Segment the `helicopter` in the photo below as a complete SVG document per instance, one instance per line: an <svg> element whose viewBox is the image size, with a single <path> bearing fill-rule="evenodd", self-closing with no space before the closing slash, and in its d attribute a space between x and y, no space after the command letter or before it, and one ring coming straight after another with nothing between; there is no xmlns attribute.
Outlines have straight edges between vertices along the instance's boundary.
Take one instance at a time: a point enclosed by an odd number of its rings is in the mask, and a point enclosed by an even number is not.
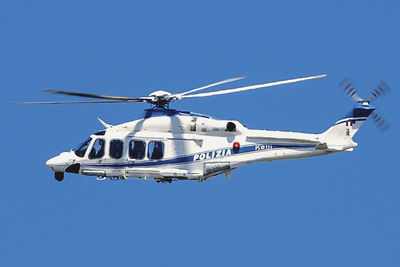
<svg viewBox="0 0 400 267"><path fill-rule="evenodd" d="M232 170L249 163L320 156L345 151L352 151L358 145L352 138L370 115L382 131L390 125L376 112L370 102L388 92L389 88L384 82L380 82L367 99L361 98L350 80L346 79L339 85L356 103L352 110L322 133L308 133L249 129L238 121L215 119L209 116L189 111L183 111L170 108L171 102L187 99L234 93L321 78L327 76L324 74L234 88L202 93L196 92L215 86L243 79L244 77L231 78L177 94L161 90L156 91L145 97L133 97L93 94L51 89L44 92L56 94L90 98L99 100L42 102L21 102L17 104L68 104L145 102L151 104L151 108L145 110L145 114L142 118L117 125L111 125L99 119L104 129L92 134L81 144L75 148L51 158L46 162L46 166L54 172L54 178L58 181L63 181L65 173L69 173L97 177L97 180L126 180L132 178L153 179L157 182L167 183L183 180L193 180L201 182L220 174L225 174L228 179L232 176Z"/></svg>

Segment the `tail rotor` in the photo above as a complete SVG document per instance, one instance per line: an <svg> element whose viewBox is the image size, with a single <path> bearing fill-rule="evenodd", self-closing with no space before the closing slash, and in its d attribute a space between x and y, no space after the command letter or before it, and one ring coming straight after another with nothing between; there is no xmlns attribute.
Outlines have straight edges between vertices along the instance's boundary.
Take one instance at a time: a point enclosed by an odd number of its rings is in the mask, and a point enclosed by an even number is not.
<svg viewBox="0 0 400 267"><path fill-rule="evenodd" d="M389 92L390 88L385 82L381 81L378 84L372 91L369 97L366 99L361 98L357 92L353 84L349 78L345 78L338 86L351 98L356 102L357 102L363 106L368 106L373 101ZM373 111L371 115L375 123L379 130L383 132L383 131L387 130L390 125L384 118L375 111Z"/></svg>
<svg viewBox="0 0 400 267"><path fill-rule="evenodd" d="M339 88L343 89L343 90L348 96L354 100L354 101L359 102L363 100L358 94L353 84L349 78L345 78L339 85Z"/></svg>
<svg viewBox="0 0 400 267"><path fill-rule="evenodd" d="M379 130L383 132L383 131L387 130L387 129L390 125L384 118L375 111L371 113L371 115L375 123Z"/></svg>
<svg viewBox="0 0 400 267"><path fill-rule="evenodd" d="M380 81L376 87L375 87L371 93L371 94L368 99L369 103L370 102L382 96L390 91L390 87L383 81Z"/></svg>

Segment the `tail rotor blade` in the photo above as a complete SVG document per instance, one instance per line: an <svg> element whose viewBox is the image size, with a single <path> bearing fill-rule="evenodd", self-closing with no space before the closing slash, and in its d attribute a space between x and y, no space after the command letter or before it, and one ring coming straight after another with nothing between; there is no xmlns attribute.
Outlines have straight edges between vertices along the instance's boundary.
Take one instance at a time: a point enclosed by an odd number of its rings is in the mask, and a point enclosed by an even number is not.
<svg viewBox="0 0 400 267"><path fill-rule="evenodd" d="M383 131L387 130L387 129L390 125L386 120L375 111L371 114L373 119L379 130L383 132Z"/></svg>
<svg viewBox="0 0 400 267"><path fill-rule="evenodd" d="M368 101L372 101L378 98L379 97L383 96L385 94L390 91L390 87L385 83L386 82L380 81L378 85L375 87L371 93L371 94L368 99Z"/></svg>
<svg viewBox="0 0 400 267"><path fill-rule="evenodd" d="M353 84L350 80L349 78L345 78L339 85L339 88L343 89L354 101L359 102L364 100L358 95L358 94Z"/></svg>

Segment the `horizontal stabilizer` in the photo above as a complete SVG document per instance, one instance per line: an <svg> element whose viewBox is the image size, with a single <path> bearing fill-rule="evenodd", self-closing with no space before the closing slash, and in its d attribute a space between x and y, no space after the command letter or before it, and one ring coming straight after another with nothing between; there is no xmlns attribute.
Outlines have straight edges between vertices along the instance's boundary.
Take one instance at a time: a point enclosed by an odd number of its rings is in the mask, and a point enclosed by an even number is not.
<svg viewBox="0 0 400 267"><path fill-rule="evenodd" d="M330 152L350 151L352 151L355 146L357 146L357 143L351 142L351 143L344 145L330 145L326 143L320 143L314 148L317 150L324 150Z"/></svg>
<svg viewBox="0 0 400 267"><path fill-rule="evenodd" d="M318 135L315 134L299 133L286 132L276 131L254 130L252 130L246 137L246 141L253 142L266 142L264 141L281 142L300 143L309 144L316 144L320 143Z"/></svg>

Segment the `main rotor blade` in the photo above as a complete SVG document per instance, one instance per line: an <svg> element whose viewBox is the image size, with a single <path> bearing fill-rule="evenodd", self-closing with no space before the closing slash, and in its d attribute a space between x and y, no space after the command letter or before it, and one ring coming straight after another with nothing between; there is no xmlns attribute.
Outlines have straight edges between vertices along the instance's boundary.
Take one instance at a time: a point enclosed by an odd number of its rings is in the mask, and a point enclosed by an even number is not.
<svg viewBox="0 0 400 267"><path fill-rule="evenodd" d="M209 88L215 86L223 84L228 83L242 79L246 78L244 77L235 77L237 78L232 78L221 81L204 86L197 88L184 92L176 94L174 95L178 95L181 96L195 92Z"/></svg>
<svg viewBox="0 0 400 267"><path fill-rule="evenodd" d="M74 96L92 98L104 99L119 100L132 100L143 101L151 98L144 97L146 98L141 97L137 98L120 96L103 95L86 93L78 92L67 91L50 89L51 90L45 90L42 92L50 93L66 95L70 95Z"/></svg>
<svg viewBox="0 0 400 267"><path fill-rule="evenodd" d="M251 90L268 87L292 83L308 80L320 78L327 76L324 74L322 75L312 76L308 77L291 79L282 81L279 81L262 84L248 86L236 88L217 91L205 93L196 94L192 95L186 95L182 96L182 99L188 98L203 97L233 93L244 91Z"/></svg>
<svg viewBox="0 0 400 267"><path fill-rule="evenodd" d="M385 94L390 91L390 88L385 82L381 81L378 84L371 93L371 94L368 99L368 101L372 101L378 98L379 97L383 96Z"/></svg>
<svg viewBox="0 0 400 267"><path fill-rule="evenodd" d="M390 125L386 120L375 111L373 111L372 114L371 113L373 119L379 130L383 132L383 131L387 130L387 129Z"/></svg>
<svg viewBox="0 0 400 267"><path fill-rule="evenodd" d="M42 104L88 104L107 103L122 103L137 102L141 102L143 101L129 100L106 100L102 101L61 101L43 102L16 102L11 104L19 104L23 105L25 104L29 105Z"/></svg>
<svg viewBox="0 0 400 267"><path fill-rule="evenodd" d="M358 94L353 84L349 78L345 78L339 85L339 87L345 91L345 93L349 95L354 101L359 102L364 100L358 95Z"/></svg>

